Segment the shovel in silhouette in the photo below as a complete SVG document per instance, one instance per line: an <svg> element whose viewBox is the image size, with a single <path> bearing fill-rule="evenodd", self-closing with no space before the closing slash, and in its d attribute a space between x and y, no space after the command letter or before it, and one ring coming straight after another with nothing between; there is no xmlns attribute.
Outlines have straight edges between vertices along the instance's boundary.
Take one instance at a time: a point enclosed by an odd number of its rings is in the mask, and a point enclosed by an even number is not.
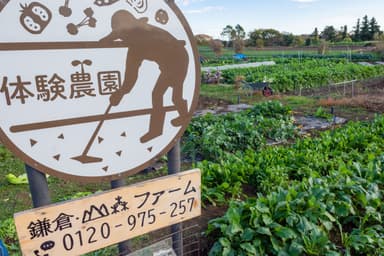
<svg viewBox="0 0 384 256"><path fill-rule="evenodd" d="M88 155L90 149L103 124L105 120L105 118L102 118L99 122L89 141L81 155L74 157L71 158L84 164L102 162L103 160L102 158ZM104 114L104 116L107 116L112 106L111 103L106 110Z"/></svg>

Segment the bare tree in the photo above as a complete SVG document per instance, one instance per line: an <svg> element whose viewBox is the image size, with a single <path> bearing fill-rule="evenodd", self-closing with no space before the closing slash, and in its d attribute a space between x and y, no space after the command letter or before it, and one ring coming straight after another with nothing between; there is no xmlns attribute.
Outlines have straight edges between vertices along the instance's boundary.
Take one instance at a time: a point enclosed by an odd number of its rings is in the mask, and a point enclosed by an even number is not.
<svg viewBox="0 0 384 256"><path fill-rule="evenodd" d="M238 53L239 53L243 52L245 44L244 40L240 39L236 39L233 43L233 47L235 52Z"/></svg>
<svg viewBox="0 0 384 256"><path fill-rule="evenodd" d="M217 57L221 56L222 52L223 45L222 41L218 39L215 39L210 41L210 46L213 51Z"/></svg>
<svg viewBox="0 0 384 256"><path fill-rule="evenodd" d="M323 39L321 39L318 47L318 53L322 55L325 55L327 53L328 49L329 46L327 41Z"/></svg>

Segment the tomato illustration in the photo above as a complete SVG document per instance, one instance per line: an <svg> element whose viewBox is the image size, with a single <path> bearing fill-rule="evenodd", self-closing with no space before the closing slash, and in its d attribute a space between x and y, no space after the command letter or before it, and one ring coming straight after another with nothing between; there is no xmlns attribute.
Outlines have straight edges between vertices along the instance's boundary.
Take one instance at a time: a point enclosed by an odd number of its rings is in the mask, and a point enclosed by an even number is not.
<svg viewBox="0 0 384 256"><path fill-rule="evenodd" d="M155 17L156 21L164 25L168 23L169 19L168 15L166 11L162 9L161 9L156 12L156 16Z"/></svg>
<svg viewBox="0 0 384 256"><path fill-rule="evenodd" d="M38 34L42 33L49 23L52 17L52 14L50 10L45 6L40 3L36 2L33 2L28 5L20 5L22 9L21 11L22 13L20 17L20 22L23 27L29 32L33 34Z"/></svg>

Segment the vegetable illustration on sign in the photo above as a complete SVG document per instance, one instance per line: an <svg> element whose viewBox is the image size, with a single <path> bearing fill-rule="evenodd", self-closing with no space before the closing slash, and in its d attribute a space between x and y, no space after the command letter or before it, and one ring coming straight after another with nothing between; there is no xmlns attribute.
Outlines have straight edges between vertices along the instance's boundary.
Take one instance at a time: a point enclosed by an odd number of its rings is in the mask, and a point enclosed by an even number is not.
<svg viewBox="0 0 384 256"><path fill-rule="evenodd" d="M69 6L69 0L65 0L65 2L63 6L60 6L59 11L59 12L62 16L67 17L71 16L72 12L72 10Z"/></svg>
<svg viewBox="0 0 384 256"><path fill-rule="evenodd" d="M93 17L94 13L92 9L93 8L88 8L84 10L84 13L86 16L81 22L77 24L71 23L67 25L67 29L70 34L75 35L79 32L79 28L83 26L88 26L92 28L96 27L96 24L97 20Z"/></svg>
<svg viewBox="0 0 384 256"><path fill-rule="evenodd" d="M49 23L51 21L52 15L51 11L45 6L42 4L38 2L32 2L31 4L27 5L20 5L22 9L22 13L20 17L20 22L23 27L29 32L33 34L38 34L42 33Z"/></svg>
<svg viewBox="0 0 384 256"><path fill-rule="evenodd" d="M24 4L20 19L10 31L0 36L0 55L2 59L12 59L7 66L1 68L0 85L0 114L4 117L0 122L0 138L8 147L26 162L47 173L87 181L113 179L123 174L133 174L149 166L169 150L185 130L197 104L200 71L193 36L187 24L173 1L156 1L148 5L147 1L54 1L42 0ZM10 1L0 13L0 22L6 22L6 14L19 12L20 5Z"/></svg>
<svg viewBox="0 0 384 256"><path fill-rule="evenodd" d="M169 19L168 15L166 11L161 9L156 12L156 21L159 23L164 25L168 23Z"/></svg>

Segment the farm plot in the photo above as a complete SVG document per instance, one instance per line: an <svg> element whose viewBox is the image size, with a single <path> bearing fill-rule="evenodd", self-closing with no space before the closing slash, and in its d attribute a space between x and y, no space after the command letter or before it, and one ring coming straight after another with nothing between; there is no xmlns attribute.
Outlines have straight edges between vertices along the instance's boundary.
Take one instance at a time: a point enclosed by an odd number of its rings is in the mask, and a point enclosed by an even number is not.
<svg viewBox="0 0 384 256"><path fill-rule="evenodd" d="M258 150L249 149L244 151L240 150L235 154L224 154L219 162L205 161L198 165L203 171L205 197L219 203L218 198L232 198L233 200L226 214L222 217L211 221L207 233L215 241L209 255L384 255L384 230L382 224L383 207L384 157L384 117L378 116L374 121L351 123L344 127L323 133L317 138L298 139L293 145L282 147L269 147ZM246 185L252 187L257 195L245 200L238 200L244 197L242 188ZM236 192L232 188L238 188Z"/></svg>
<svg viewBox="0 0 384 256"><path fill-rule="evenodd" d="M277 62L277 65L271 66L263 66L255 68L236 69L226 70L222 71L222 78L224 79L224 83L234 84L237 78L242 76L246 82L260 82L266 79L273 81L272 85L274 90L278 92L286 92L296 90L300 88L315 88L324 86L329 84L352 80L356 80L372 78L384 75L384 65L368 66L359 65L342 59L338 60L312 59L307 60L287 60Z"/></svg>
<svg viewBox="0 0 384 256"><path fill-rule="evenodd" d="M296 60L305 59L343 59L353 61L367 61L371 62L380 60L376 54L368 52L360 53L361 47L357 47L352 52L346 49L338 48L331 49L327 54L319 54L317 48L282 48L278 49L274 48L266 49L256 49L248 48L243 52L247 59L240 59L234 58L235 53L232 49L224 48L221 56L217 57L210 47L199 46L199 52L201 55L201 59L203 67L213 67L250 62L269 61L273 60L274 61L281 59L298 59Z"/></svg>

